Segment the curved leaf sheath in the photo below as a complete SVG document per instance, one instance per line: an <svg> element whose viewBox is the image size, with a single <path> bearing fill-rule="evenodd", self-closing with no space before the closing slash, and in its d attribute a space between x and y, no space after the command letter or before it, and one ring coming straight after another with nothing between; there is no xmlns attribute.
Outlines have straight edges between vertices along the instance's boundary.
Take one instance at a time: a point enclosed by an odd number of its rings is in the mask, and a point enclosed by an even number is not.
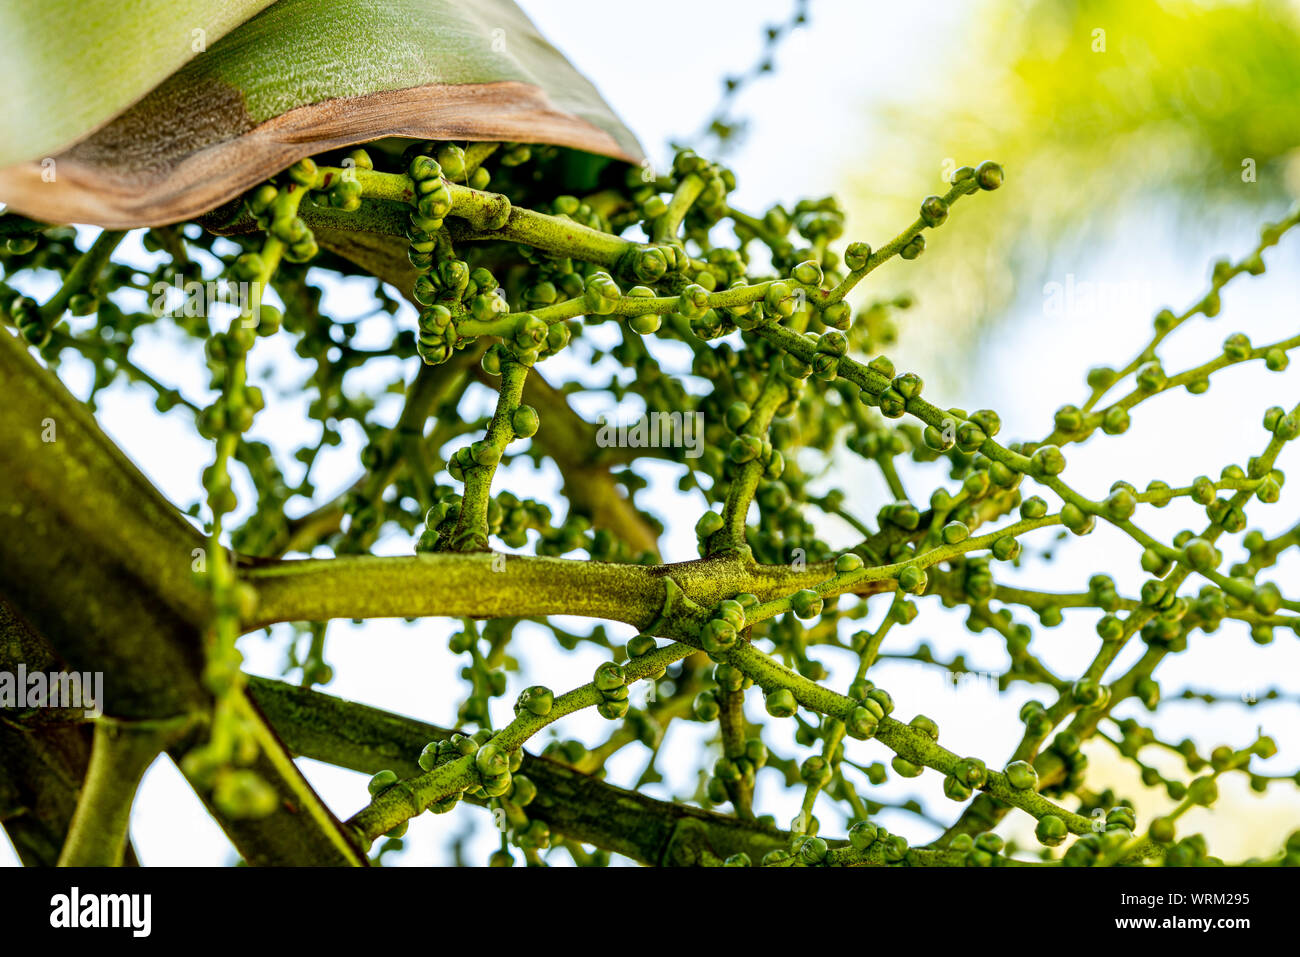
<svg viewBox="0 0 1300 957"><path fill-rule="evenodd" d="M6 90L6 106L0 113L0 165L41 160L78 141L108 123L210 45L272 2L265 0L134 0L129 3L80 0L42 0L0 5L0 58L9 76L18 79Z"/></svg>
<svg viewBox="0 0 1300 957"><path fill-rule="evenodd" d="M124 229L191 219L229 200L305 155L391 136L465 140L499 140L555 144L632 161L640 159L640 147L586 79L580 75L509 0L461 4L437 0L398 0L381 4L341 4L310 0L281 0L222 39L97 133L53 158L53 167L33 161L0 170L0 198L16 211L50 222L79 222Z"/></svg>

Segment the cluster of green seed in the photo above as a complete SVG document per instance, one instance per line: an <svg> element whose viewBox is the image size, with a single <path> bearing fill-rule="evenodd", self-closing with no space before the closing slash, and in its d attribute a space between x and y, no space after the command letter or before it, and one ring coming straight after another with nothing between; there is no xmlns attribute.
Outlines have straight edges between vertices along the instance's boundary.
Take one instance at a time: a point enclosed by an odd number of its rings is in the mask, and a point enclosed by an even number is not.
<svg viewBox="0 0 1300 957"><path fill-rule="evenodd" d="M658 781L653 760L672 720L690 719L716 727L716 748L696 800L774 826L752 807L758 774L779 775L805 799L788 848L736 855L721 864L789 866L918 863L1011 864L1024 852L993 831L1011 808L1033 816L1042 854L1067 865L1215 862L1200 836L1176 833L1183 811L1215 802L1218 774L1242 773L1258 791L1283 778L1254 766L1275 751L1267 737L1242 750L1167 743L1120 708L1130 700L1153 712L1170 696L1153 676L1161 661L1230 621L1263 645L1300 627L1300 607L1269 574L1300 532L1271 536L1248 527L1247 510L1278 502L1286 479L1275 463L1282 446L1300 436L1300 409L1269 408L1257 456L1184 482L1115 483L1095 501L1068 485L1070 445L1128 430L1143 401L1176 387L1199 395L1217 370L1253 360L1280 372L1300 339L1258 345L1236 332L1206 364L1167 372L1156 347L1192 315L1218 316L1222 286L1238 275L1264 272L1263 255L1300 217L1266 227L1255 252L1214 267L1211 291L1183 314L1158 313L1151 343L1127 366L1090 372L1087 400L1059 408L1042 440L1002 444L997 412L931 405L922 378L875 351L893 341L906 297L850 307L848 293L889 258L916 259L962 198L1003 184L997 163L957 169L945 194L923 198L915 223L886 245L845 244L843 210L831 197L748 214L732 206L735 174L684 149L663 176L541 146L420 143L400 155L384 146L298 164L247 197L247 229L221 241L172 228L150 231L149 247L171 261L148 275L111 262L114 236L82 254L66 231L19 225L0 254L6 277L40 267L64 275L64 289L44 305L3 284L3 315L49 358L71 348L95 363L97 389L122 376L156 388L160 408L186 408L219 452L204 478L215 546L236 503L228 467L239 462L257 486L257 513L231 534L238 548L269 557L326 546L337 554L367 551L386 526L410 533L421 552L515 551L650 563L662 520L637 504L643 459L674 463L681 486L709 503L695 527L701 560L736 584L703 606L680 601L621 647L600 627L580 636L546 623L563 649L585 641L613 654L571 698L534 686L518 695L513 723L491 732L489 701L505 695L516 663L506 652L519 619L470 622L450 640L469 688L456 719L479 730L430 744L420 756L421 777L375 776L365 820L376 833L400 838L410 806L390 789L402 785L438 814L466 799L504 811L510 827L492 863L508 863L512 842L532 865L549 846L587 854L525 811L538 791L519 771L522 741L576 708L593 707L614 724L601 746L553 740L542 753L586 773L600 773L609 757L636 741L653 755L641 780ZM1009 763L947 752L931 718L895 719L895 700L868 677L884 653L961 675L966 660L937 661L926 644L906 652L892 642L933 600L967 610L967 627L1004 643L1010 661L998 684L1029 683L1056 695L1022 708L1023 735ZM218 397L206 407L186 400L131 362L134 331L157 317L121 311L109 294L154 278L194 275L205 257L220 257L229 278L276 290L284 310L259 302L224 332L185 318L176 322L203 342ZM391 350L358 348L355 321L333 321L304 265L320 261L315 225L337 229L354 215L406 246L418 316L412 330L381 286L376 311L394 318ZM699 413L705 425L701 456L671 447L602 450L537 363L566 349L590 363L600 392L657 413ZM1138 541L1146 580L1133 596L1099 573L1076 592L1040 592L1005 584L998 564L1020 562L1023 537L1045 528L1086 536L1105 522ZM271 449L246 437L265 400L245 361L258 336L287 335L315 369L307 385L323 436L293 453L305 476L290 482ZM872 798L873 788L934 772L945 795L962 808L940 839L915 846L874 819L885 809L922 814L918 801L895 806ZM234 641L254 599L213 547L214 640L208 679L219 697L240 681ZM1111 745L1179 805L1167 815L1141 822L1133 796L1089 790L1087 749ZM208 773L218 801L253 814L263 803L236 720L218 720ZM365 432L359 479L344 495L291 520L284 506L314 493L311 470L321 449L338 444L346 423ZM569 511L558 525L545 505L496 487L496 470L514 454L564 463ZM1098 654L1082 675L1058 675L1036 656L1034 640L1069 615L1095 613ZM818 473L842 447L878 467L893 499L865 517L851 494L819 487ZM414 378L388 383L407 403L396 428L375 421L376 396L343 388L348 371L389 355L418 364ZM1205 523L1160 542L1137 525L1143 509L1161 507L1185 497L1203 507ZM790 720L801 756L774 745L742 707L757 684L769 719ZM323 625L307 625L308 651L291 659L307 682L328 680ZM905 487L898 463L943 464L948 479L922 497ZM859 665L843 694L829 686L821 650L850 649ZM499 390L491 418L462 415L461 400L475 380ZM839 518L860 533L860 543L836 550L819 536L820 515ZM1167 776L1143 761L1144 748L1174 748L1194 779ZM660 343L672 343L707 389L689 388L666 365ZM1115 676L1110 666L1134 637L1147 646L1140 662ZM847 838L822 837L815 808L847 820ZM875 593L891 604L876 626L853 631ZM1224 535L1238 535L1248 557L1224 569ZM889 762L859 763L856 741L893 752ZM631 685L650 681L653 704L632 708ZM1058 510L1022 487L1029 481L1062 501ZM80 333L58 328L64 313L90 326ZM1110 390L1131 378L1133 391L1104 405ZM331 256L329 269L366 274ZM1292 838L1277 860L1300 857Z"/></svg>

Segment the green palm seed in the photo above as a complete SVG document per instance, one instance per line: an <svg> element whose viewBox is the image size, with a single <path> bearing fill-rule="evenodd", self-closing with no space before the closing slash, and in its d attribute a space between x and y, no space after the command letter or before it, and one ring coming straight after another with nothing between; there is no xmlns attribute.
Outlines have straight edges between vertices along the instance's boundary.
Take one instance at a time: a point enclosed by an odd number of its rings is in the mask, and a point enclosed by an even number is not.
<svg viewBox="0 0 1300 957"><path fill-rule="evenodd" d="M1050 847L1058 846L1064 842L1068 834L1068 830L1062 818L1049 814L1039 820L1035 830L1035 834L1040 843Z"/></svg>
<svg viewBox="0 0 1300 957"><path fill-rule="evenodd" d="M788 318L793 314L795 307L795 300L790 286L783 282L770 283L765 294L764 303L767 309L774 314L782 318Z"/></svg>
<svg viewBox="0 0 1300 957"><path fill-rule="evenodd" d="M955 801L963 801L967 799L971 796L972 792L970 788L959 780L954 776L950 775L945 777L944 782L944 792L946 796Z"/></svg>
<svg viewBox="0 0 1300 957"><path fill-rule="evenodd" d="M596 670L593 677L593 683L598 690L604 692L611 691L625 685L626 679L622 668L614 662L603 662Z"/></svg>
<svg viewBox="0 0 1300 957"><path fill-rule="evenodd" d="M1218 799L1218 788L1214 776L1201 776L1192 781L1188 788L1187 797L1194 803L1206 807L1211 805Z"/></svg>
<svg viewBox="0 0 1300 957"><path fill-rule="evenodd" d="M1082 431L1084 424L1084 417L1080 409L1073 405L1065 405L1056 410L1054 417L1054 426L1056 430L1067 435L1075 435Z"/></svg>
<svg viewBox="0 0 1300 957"><path fill-rule="evenodd" d="M1060 515L1062 524L1076 535L1085 535L1094 529L1096 520L1094 515L1083 511L1079 506L1072 502L1067 502L1062 508Z"/></svg>
<svg viewBox="0 0 1300 957"><path fill-rule="evenodd" d="M728 650L735 645L738 637L737 631L733 625L722 619L712 619L700 630L700 642L705 651L714 654L720 654Z"/></svg>
<svg viewBox="0 0 1300 957"><path fill-rule="evenodd" d="M878 833L877 826L868 821L858 821L849 829L848 836L851 846L858 851L864 851L877 841Z"/></svg>
<svg viewBox="0 0 1300 957"><path fill-rule="evenodd" d="M1036 520L1045 517L1048 511L1048 506L1045 500L1037 496L1033 496L1022 503L1020 507L1020 514L1023 519L1030 520Z"/></svg>
<svg viewBox="0 0 1300 957"><path fill-rule="evenodd" d="M830 781L833 772L829 763L822 755L813 755L806 759L800 767L800 778L807 785L818 787L823 787Z"/></svg>
<svg viewBox="0 0 1300 957"><path fill-rule="evenodd" d="M475 754L475 764L481 775L493 778L509 773L509 758L507 753L497 745L489 743L480 747Z"/></svg>
<svg viewBox="0 0 1300 957"><path fill-rule="evenodd" d="M1184 561L1195 570L1199 572L1211 571L1218 564L1219 558L1218 552L1211 543L1201 538L1195 538L1184 544L1183 555Z"/></svg>
<svg viewBox="0 0 1300 957"><path fill-rule="evenodd" d="M1136 509L1137 503L1136 498L1131 489L1127 488L1120 488L1113 491L1103 503L1107 517L1114 521L1125 521L1131 517Z"/></svg>
<svg viewBox="0 0 1300 957"><path fill-rule="evenodd" d="M821 313L822 322L827 326L833 329L843 331L850 328L852 321L852 311L848 303L841 301L827 306Z"/></svg>
<svg viewBox="0 0 1300 957"><path fill-rule="evenodd" d="M696 535L702 539L708 537L723 529L724 521L721 515L715 512L706 512L698 521L696 525Z"/></svg>
<svg viewBox="0 0 1300 957"><path fill-rule="evenodd" d="M734 629L739 630L745 626L745 608L740 602L733 599L727 599L719 603L717 610L718 617L729 624Z"/></svg>
<svg viewBox="0 0 1300 957"><path fill-rule="evenodd" d="M991 161L984 161L976 167L974 177L980 189L991 191L997 189L1002 185L1004 178L1004 173L1000 165Z"/></svg>
<svg viewBox="0 0 1300 957"><path fill-rule="evenodd" d="M1142 568L1149 573L1159 576L1166 574L1172 566L1172 561L1153 548L1146 548L1143 552L1140 563Z"/></svg>
<svg viewBox="0 0 1300 957"><path fill-rule="evenodd" d="M834 567L837 574L846 574L860 569L864 567L864 563L861 557L853 553L844 553L837 557Z"/></svg>
<svg viewBox="0 0 1300 957"><path fill-rule="evenodd" d="M721 689L730 692L741 691L746 685L746 678L743 673L728 663L724 662L717 665L714 669L713 677Z"/></svg>
<svg viewBox="0 0 1300 957"><path fill-rule="evenodd" d="M860 700L859 706L867 711L878 721L883 720L886 715L886 710L879 701L869 696L874 689L869 689L866 693Z"/></svg>
<svg viewBox="0 0 1300 957"><path fill-rule="evenodd" d="M945 544L954 545L966 540L970 533L968 528L964 523L957 521L953 521L945 524L941 530L941 535Z"/></svg>
<svg viewBox="0 0 1300 957"><path fill-rule="evenodd" d="M710 722L716 720L720 713L720 705L716 696L712 691L703 691L696 696L692 705L693 714L696 720L704 722Z"/></svg>
<svg viewBox="0 0 1300 957"><path fill-rule="evenodd" d="M822 281L822 271L820 265L814 261L804 261L795 266L791 274L794 281L802 285L811 286L819 286Z"/></svg>
<svg viewBox="0 0 1300 957"><path fill-rule="evenodd" d="M426 772L433 770L437 765L440 752L439 746L443 742L431 742L424 747L418 759L418 763L421 769Z"/></svg>
<svg viewBox="0 0 1300 957"><path fill-rule="evenodd" d="M824 839L817 837L809 837L802 842L799 853L804 860L811 864L819 864L824 861L829 851L829 846Z"/></svg>
<svg viewBox="0 0 1300 957"><path fill-rule="evenodd" d="M1273 582L1266 582L1256 586L1251 593L1250 602L1255 611L1263 615L1273 615L1281 608L1282 597L1280 591Z"/></svg>
<svg viewBox="0 0 1300 957"><path fill-rule="evenodd" d="M1167 817L1158 817L1153 819L1148 832L1149 837L1158 843L1166 844L1174 842L1176 830L1174 821Z"/></svg>
<svg viewBox="0 0 1300 957"><path fill-rule="evenodd" d="M725 415L725 421L729 430L733 432L739 432L752 416L752 410L748 403L741 401L736 401L729 406Z"/></svg>
<svg viewBox="0 0 1300 957"><path fill-rule="evenodd" d="M914 565L907 565L899 574L898 580L900 589L905 592L918 594L924 591L928 578L924 570Z"/></svg>
<svg viewBox="0 0 1300 957"><path fill-rule="evenodd" d="M922 767L915 765L899 756L895 756L891 761L891 766L896 773L903 777L911 778L919 776L924 771Z"/></svg>
<svg viewBox="0 0 1300 957"><path fill-rule="evenodd" d="M892 388L906 400L919 397L923 387L923 383L920 377L912 373L906 373L895 377L892 381Z"/></svg>
<svg viewBox="0 0 1300 957"><path fill-rule="evenodd" d="M980 788L987 782L987 771L985 765L980 759L972 758L966 758L958 762L953 771L953 776L963 784L970 788Z"/></svg>
<svg viewBox="0 0 1300 957"><path fill-rule="evenodd" d="M977 836L974 841L975 847L990 854L999 854L1005 849L1005 841L997 834L990 832L986 832Z"/></svg>
<svg viewBox="0 0 1300 957"><path fill-rule="evenodd" d="M926 226L933 228L940 226L946 221L948 214L948 205L941 197L932 195L927 197L921 202L920 215Z"/></svg>
<svg viewBox="0 0 1300 957"><path fill-rule="evenodd" d="M1109 698L1109 689L1095 680L1088 678L1083 678L1076 682L1072 687L1071 691L1075 701L1082 706L1098 708L1103 707Z"/></svg>
<svg viewBox="0 0 1300 957"><path fill-rule="evenodd" d="M982 429L972 422L964 422L957 428L956 437L956 442L958 449L967 454L972 454L979 450L987 440L987 435ZM983 472L978 472L967 478L975 476L984 476Z"/></svg>
<svg viewBox="0 0 1300 957"><path fill-rule="evenodd" d="M850 270L857 272L865 268L872 254L871 246L862 242L853 242L847 247L844 254L845 264Z"/></svg>
<svg viewBox="0 0 1300 957"><path fill-rule="evenodd" d="M1020 543L1014 537L1007 535L995 540L991 549L992 555L1002 561L1013 561L1020 555L1021 549Z"/></svg>
<svg viewBox="0 0 1300 957"><path fill-rule="evenodd" d="M382 770L374 775L370 780L368 784L368 790L372 797L378 795L398 782L398 775L393 770Z"/></svg>
<svg viewBox="0 0 1300 957"><path fill-rule="evenodd" d="M867 707L859 706L852 709L845 723L847 733L852 737L858 740L866 740L874 736L878 728L880 717L874 714Z"/></svg>
<svg viewBox="0 0 1300 957"><path fill-rule="evenodd" d="M628 322L630 328L640 335L649 335L658 331L662 321L660 316L655 313L646 313L629 317Z"/></svg>
<svg viewBox="0 0 1300 957"><path fill-rule="evenodd" d="M636 635L628 639L628 658L640 658L654 651L659 645L653 635Z"/></svg>
<svg viewBox="0 0 1300 957"><path fill-rule="evenodd" d="M793 693L786 689L778 689L766 695L765 700L765 706L768 713L775 717L784 718L793 716L798 708Z"/></svg>
<svg viewBox="0 0 1300 957"><path fill-rule="evenodd" d="M923 236L917 235L912 239L900 250L899 254L900 258L909 261L917 259L924 251L926 247L926 241Z"/></svg>
<svg viewBox="0 0 1300 957"><path fill-rule="evenodd" d="M939 736L939 729L937 723L927 716L918 714L909 723L910 726L921 731L933 741L937 741Z"/></svg>
<svg viewBox="0 0 1300 957"><path fill-rule="evenodd" d="M1066 463L1065 458L1059 447L1052 445L1044 445L1034 451L1031 457L1031 464L1036 474L1049 477L1061 474L1065 469Z"/></svg>
<svg viewBox="0 0 1300 957"><path fill-rule="evenodd" d="M597 706L597 711L600 715L608 720L617 720L623 718L627 715L630 706L628 700L606 700Z"/></svg>
<svg viewBox="0 0 1300 957"><path fill-rule="evenodd" d="M1249 357L1253 347L1248 337L1241 333L1235 333L1227 337L1223 345L1223 354L1232 361L1240 361Z"/></svg>
<svg viewBox="0 0 1300 957"><path fill-rule="evenodd" d="M823 600L818 593L810 589L803 589L791 595L791 607L796 617L805 620L809 620L820 615L823 609Z"/></svg>
<svg viewBox="0 0 1300 957"><path fill-rule="evenodd" d="M1033 765L1025 761L1014 761L1006 766L1004 773L1012 787L1021 790L1029 790L1037 788L1038 775Z"/></svg>
<svg viewBox="0 0 1300 957"><path fill-rule="evenodd" d="M928 447L937 451L947 451L955 445L955 437L949 437L948 433L931 426L927 426L923 431L923 440Z"/></svg>
<svg viewBox="0 0 1300 957"><path fill-rule="evenodd" d="M885 860L891 863L899 863L906 858L909 848L907 840L901 835L891 834L884 838L885 844Z"/></svg>
<svg viewBox="0 0 1300 957"><path fill-rule="evenodd" d="M532 686L522 691L515 705L515 713L519 714L524 711L539 717L543 717L549 714L552 708L554 699L552 691L548 688L541 686Z"/></svg>
<svg viewBox="0 0 1300 957"><path fill-rule="evenodd" d="M1103 413L1101 425L1104 432L1109 435L1117 435L1122 434L1128 430L1131 424L1131 420L1127 410L1119 406L1113 406Z"/></svg>

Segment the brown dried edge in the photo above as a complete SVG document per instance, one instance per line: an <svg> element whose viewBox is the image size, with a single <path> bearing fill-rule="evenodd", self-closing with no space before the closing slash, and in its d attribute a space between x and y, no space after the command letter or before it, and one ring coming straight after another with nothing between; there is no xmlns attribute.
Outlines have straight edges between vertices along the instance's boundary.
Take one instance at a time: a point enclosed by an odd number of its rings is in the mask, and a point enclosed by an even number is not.
<svg viewBox="0 0 1300 957"><path fill-rule="evenodd" d="M50 223L81 223L119 230L189 221L236 197L305 156L391 136L424 139L511 141L565 146L636 163L639 159L625 152L611 134L578 117L555 108L542 88L512 80L486 84L428 85L331 100L295 108L236 137L196 151L160 169L134 173L105 163L89 163L76 158L100 133L55 158L55 181L43 182L41 163L31 162L0 169L0 198L12 211Z"/></svg>

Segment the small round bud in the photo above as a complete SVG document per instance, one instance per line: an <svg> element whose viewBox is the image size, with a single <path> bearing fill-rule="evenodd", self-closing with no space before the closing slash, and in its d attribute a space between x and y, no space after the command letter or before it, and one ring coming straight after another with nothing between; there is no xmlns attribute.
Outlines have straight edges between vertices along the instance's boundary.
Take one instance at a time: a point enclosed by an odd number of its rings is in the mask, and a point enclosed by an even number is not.
<svg viewBox="0 0 1300 957"><path fill-rule="evenodd" d="M368 789L371 796L376 796L398 782L398 775L394 771L386 769L375 774L370 780L368 784Z"/></svg>
<svg viewBox="0 0 1300 957"><path fill-rule="evenodd" d="M1068 829L1064 822L1059 817L1049 814L1040 819L1035 830L1036 837L1042 844L1053 847L1058 846L1063 843L1068 834Z"/></svg>
<svg viewBox="0 0 1300 957"><path fill-rule="evenodd" d="M981 189L990 191L998 189L1003 184L1004 174L1002 168L997 163L990 161L984 161L977 166L975 172L975 180Z"/></svg>
<svg viewBox="0 0 1300 957"><path fill-rule="evenodd" d="M513 413L511 419L512 430L518 438L528 438L536 434L540 424L539 415L536 409L527 405L521 405Z"/></svg>
<svg viewBox="0 0 1300 957"><path fill-rule="evenodd" d="M778 689L765 696L765 708L771 716L783 718L793 716L797 709L797 703L792 692L787 689Z"/></svg>
<svg viewBox="0 0 1300 957"><path fill-rule="evenodd" d="M1066 466L1065 458L1059 447L1052 445L1044 445L1035 450L1031 457L1031 463L1037 474L1045 476L1055 476L1061 474Z"/></svg>
<svg viewBox="0 0 1300 957"><path fill-rule="evenodd" d="M1038 778L1036 770L1033 765L1025 761L1015 761L1007 765L1004 772L1011 786L1019 790L1027 790L1036 788Z"/></svg>
<svg viewBox="0 0 1300 957"><path fill-rule="evenodd" d="M549 714L553 705L553 693L550 689L543 686L534 686L526 689L521 693L515 705L515 713L519 714L525 711L535 716L542 717Z"/></svg>

